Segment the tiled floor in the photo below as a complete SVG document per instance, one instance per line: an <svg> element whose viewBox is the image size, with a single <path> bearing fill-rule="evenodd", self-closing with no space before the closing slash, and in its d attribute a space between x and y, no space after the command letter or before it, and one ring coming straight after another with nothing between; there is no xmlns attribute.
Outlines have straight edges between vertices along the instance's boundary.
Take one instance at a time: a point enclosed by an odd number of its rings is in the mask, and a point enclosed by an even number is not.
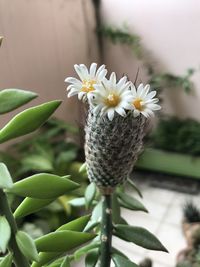
<svg viewBox="0 0 200 267"><path fill-rule="evenodd" d="M189 199L193 199L196 203L200 199L199 195L192 196L192 195L164 189L151 187L147 182L140 182L139 186L143 194L143 202L149 211L149 213L147 214L139 212L134 212L124 209L121 211L123 216L130 224L144 227L156 235L169 251L169 254L161 252L149 251L136 246L133 244L128 244L119 240L114 240L114 243L131 258L134 262L139 263L143 259L147 257L151 258L153 261L153 267L175 267L176 263L176 257L179 251L186 247L186 242L182 232L181 224L182 220L182 207L185 201ZM130 194L134 194L131 191Z"/></svg>
<svg viewBox="0 0 200 267"><path fill-rule="evenodd" d="M117 238L113 238L113 245L123 252L134 262L138 264L142 260L147 257L151 258L153 262L153 267L175 267L176 263L176 257L179 251L186 247L186 242L182 233L181 223L182 219L182 207L184 202L189 199L193 199L197 203L200 199L200 195L193 195L182 193L175 191L152 187L148 181L140 181L138 184L143 194L143 203L149 211L149 213L135 212L125 209L122 210L122 216L127 220L129 224L144 227L156 235L169 251L169 254L161 252L149 251L130 243L125 242ZM85 266L82 262L79 266ZM131 190L129 194L134 194Z"/></svg>

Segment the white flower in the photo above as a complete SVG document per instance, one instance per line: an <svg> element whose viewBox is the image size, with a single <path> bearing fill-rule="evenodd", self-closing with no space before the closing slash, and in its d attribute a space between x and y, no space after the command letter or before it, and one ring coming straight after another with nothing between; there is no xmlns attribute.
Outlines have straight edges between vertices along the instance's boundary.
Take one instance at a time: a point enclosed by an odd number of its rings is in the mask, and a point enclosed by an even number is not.
<svg viewBox="0 0 200 267"><path fill-rule="evenodd" d="M91 104L93 108L93 112L97 114L100 113L100 116L108 114L107 115L109 120L112 121L116 112L123 117L126 116L126 111L124 110L128 110L133 109L132 104L131 106L132 94L130 90L129 91L130 83L131 82L127 82L127 77L122 77L117 83L116 78L116 74L113 72L110 76L109 80L105 79L102 83L98 85L94 85L95 89L96 90L88 95L90 103Z"/></svg>
<svg viewBox="0 0 200 267"><path fill-rule="evenodd" d="M73 96L77 94L78 94L79 101L80 100L86 100L87 98L87 94L90 92L94 91L94 85L98 84L102 83L101 82L105 77L107 73L107 70L105 69L105 65L101 65L97 70L97 65L96 63L92 63L89 70L87 68L84 64L77 65L74 65L75 70L80 78L80 80L77 79L72 77L65 78L65 82L72 83L67 87L67 91L69 91L68 96L69 97Z"/></svg>
<svg viewBox="0 0 200 267"><path fill-rule="evenodd" d="M135 87L132 83L131 87L131 91L133 96L132 104L134 108L134 116L137 117L140 113L146 117L154 116L154 112L153 111L162 109L161 108L161 106L157 104L155 104L159 102L159 100L158 98L154 98L156 94L156 91L153 91L149 92L150 88L150 86L148 83L145 87L143 84L140 84L137 89Z"/></svg>

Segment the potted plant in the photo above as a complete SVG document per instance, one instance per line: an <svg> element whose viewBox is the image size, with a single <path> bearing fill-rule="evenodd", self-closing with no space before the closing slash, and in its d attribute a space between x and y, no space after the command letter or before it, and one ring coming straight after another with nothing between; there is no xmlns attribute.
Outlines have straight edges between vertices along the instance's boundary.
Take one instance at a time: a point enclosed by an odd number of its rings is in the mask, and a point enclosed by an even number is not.
<svg viewBox="0 0 200 267"><path fill-rule="evenodd" d="M149 138L151 146L144 151L141 155L137 163L137 167L141 169L156 171L178 175L187 177L200 178L200 147L199 143L200 129L200 123L194 120L190 119L186 119L182 120L175 117L162 117L159 122L153 134Z"/></svg>

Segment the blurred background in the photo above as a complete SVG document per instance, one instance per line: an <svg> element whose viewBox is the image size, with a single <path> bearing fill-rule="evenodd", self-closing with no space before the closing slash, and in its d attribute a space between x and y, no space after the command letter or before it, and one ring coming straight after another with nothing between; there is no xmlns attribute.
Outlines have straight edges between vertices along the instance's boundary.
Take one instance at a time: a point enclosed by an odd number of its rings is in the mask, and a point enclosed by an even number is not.
<svg viewBox="0 0 200 267"><path fill-rule="evenodd" d="M70 173L83 183L83 191L88 182L85 174L80 174L78 170L84 160L83 141L84 109L76 98L67 99L64 80L68 76L74 76L73 64L85 63L88 67L93 61L106 65L109 72L115 71L119 78L124 74L137 83L150 83L153 89L157 90L162 103L162 109L156 120L152 122L152 133L147 135L145 148L137 164L133 177L143 193L145 204L150 214L133 213L123 208L123 213L128 222L146 227L158 236L170 253L147 252L133 244L122 243L119 239L114 240L118 247L128 253L129 257L139 263L146 258L150 258L154 267L200 267L200 188L199 184L200 174L200 59L199 55L200 39L198 34L200 26L200 3L195 0L160 1L156 0L51 0L0 0L0 35L5 36L0 52L0 88L20 88L38 93L39 97L26 107L54 99L62 99L63 103L56 113L57 119L53 119L41 129L42 133L37 133L22 144L20 140L1 152L1 160L7 164L17 178L39 171L47 171L61 174ZM33 233L34 227L36 237L42 231L55 228L66 217L70 218L77 215L77 210L81 205L68 203L69 199L61 199L59 204L50 207L36 216L21 222L22 227ZM16 112L1 117L0 125L3 126ZM150 261L146 260L141 266L151 266ZM44 218L49 218L49 225L44 225ZM75 195L81 198L83 194L81 190ZM70 196L71 201L76 196Z"/></svg>

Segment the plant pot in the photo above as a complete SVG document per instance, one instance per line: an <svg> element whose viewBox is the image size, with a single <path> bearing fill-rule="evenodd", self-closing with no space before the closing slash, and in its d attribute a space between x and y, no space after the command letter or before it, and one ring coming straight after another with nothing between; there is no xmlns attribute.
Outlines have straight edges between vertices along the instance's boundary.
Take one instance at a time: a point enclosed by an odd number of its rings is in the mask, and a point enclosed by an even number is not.
<svg viewBox="0 0 200 267"><path fill-rule="evenodd" d="M189 155L163 151L158 149L149 148L144 150L144 151L140 156L138 161L137 162L136 167L139 169L155 171L176 175L195 178L200 179L200 157L196 157Z"/></svg>
<svg viewBox="0 0 200 267"><path fill-rule="evenodd" d="M182 227L183 233L186 239L187 244L189 249L193 248L193 236L198 229L200 229L200 222L194 223L183 222L182 225Z"/></svg>
<svg viewBox="0 0 200 267"><path fill-rule="evenodd" d="M192 250L188 248L184 248L186 249L181 250L178 254L176 258L176 262L179 263L184 261L187 260L188 256L191 251Z"/></svg>

